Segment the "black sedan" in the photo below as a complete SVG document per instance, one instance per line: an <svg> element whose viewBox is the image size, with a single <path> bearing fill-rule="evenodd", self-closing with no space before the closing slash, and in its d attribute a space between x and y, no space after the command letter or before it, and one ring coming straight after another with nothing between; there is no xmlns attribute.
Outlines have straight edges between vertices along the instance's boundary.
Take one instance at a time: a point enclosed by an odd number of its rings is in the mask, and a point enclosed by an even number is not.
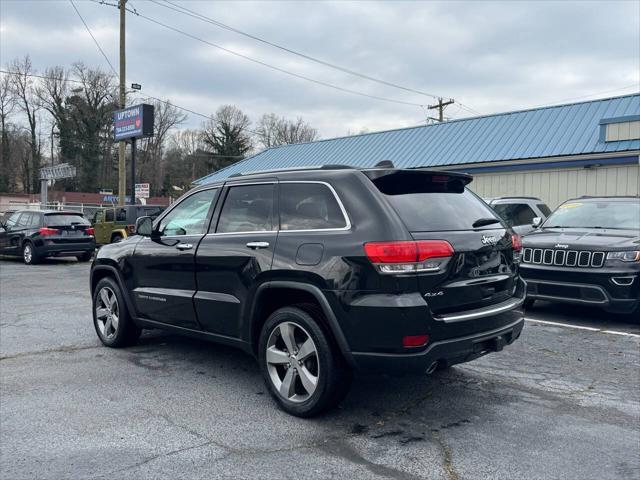
<svg viewBox="0 0 640 480"><path fill-rule="evenodd" d="M0 226L0 254L22 256L25 264L35 264L45 257L60 256L76 256L79 261L89 261L92 257L95 247L94 231L89 222L79 212L40 210L23 210L12 213Z"/></svg>

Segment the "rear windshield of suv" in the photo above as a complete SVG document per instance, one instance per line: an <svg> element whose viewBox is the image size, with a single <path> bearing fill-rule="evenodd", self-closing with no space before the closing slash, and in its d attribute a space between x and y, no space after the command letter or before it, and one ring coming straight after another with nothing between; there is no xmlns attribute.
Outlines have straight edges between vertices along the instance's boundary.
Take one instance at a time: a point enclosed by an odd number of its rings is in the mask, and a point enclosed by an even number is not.
<svg viewBox="0 0 640 480"><path fill-rule="evenodd" d="M75 224L85 225L89 225L89 221L80 215L76 214L62 213L56 213L54 214L47 214L45 217L45 222L47 226L69 226Z"/></svg>
<svg viewBox="0 0 640 480"><path fill-rule="evenodd" d="M547 228L560 227L573 228L579 227L588 228L632 229L640 230L640 201L594 201L582 202L578 200L562 204L547 220L542 227Z"/></svg>
<svg viewBox="0 0 640 480"><path fill-rule="evenodd" d="M440 192L426 193L414 193L395 195L384 195L396 211L409 230L414 232L423 231L442 231L471 230L474 222L482 218L497 218L495 213L472 193L466 189L461 193L444 193ZM495 223L479 229L490 229L500 227L500 223Z"/></svg>

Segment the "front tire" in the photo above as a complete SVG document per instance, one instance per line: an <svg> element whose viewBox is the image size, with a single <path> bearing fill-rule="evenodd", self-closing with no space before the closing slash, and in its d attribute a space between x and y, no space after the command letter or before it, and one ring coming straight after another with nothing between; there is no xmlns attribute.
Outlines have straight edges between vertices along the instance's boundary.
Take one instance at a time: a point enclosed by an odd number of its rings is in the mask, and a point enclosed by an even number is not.
<svg viewBox="0 0 640 480"><path fill-rule="evenodd" d="M23 244L22 251L22 256L23 260L26 265L33 265L39 263L41 259L31 242L28 241Z"/></svg>
<svg viewBox="0 0 640 480"><path fill-rule="evenodd" d="M311 417L336 406L344 397L348 391L351 379L351 373L315 310L308 310L296 306L282 308L273 313L264 324L259 341L259 353L260 367L269 392L283 410L290 414L300 417Z"/></svg>
<svg viewBox="0 0 640 480"><path fill-rule="evenodd" d="M93 298L93 317L94 327L99 338L104 345L113 348L118 348L132 345L136 343L141 333L141 329L135 325L129 313L122 293L119 286L115 280L109 277L100 280L94 289Z"/></svg>

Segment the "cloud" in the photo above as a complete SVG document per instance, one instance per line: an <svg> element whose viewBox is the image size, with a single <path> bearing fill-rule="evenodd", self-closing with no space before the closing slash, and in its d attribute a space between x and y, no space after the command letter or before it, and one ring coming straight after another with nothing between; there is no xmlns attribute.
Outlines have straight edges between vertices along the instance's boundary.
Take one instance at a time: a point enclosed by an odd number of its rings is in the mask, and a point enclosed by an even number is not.
<svg viewBox="0 0 640 480"><path fill-rule="evenodd" d="M483 113L513 110L640 83L640 4L634 2L209 2L193 1L179 4L250 33L356 71L430 93L453 98ZM143 93L172 99L176 103L208 115L223 103L236 104L254 119L267 111L290 117L301 116L317 127L325 138L363 129L387 129L418 124L426 117L422 108L387 103L343 93L265 68L128 14L127 19L127 80L143 84ZM79 60L109 69L67 1L0 1L0 63L28 53L39 70L54 64L68 66ZM308 61L149 2L138 0L129 3L143 14L224 47L306 76L373 95L424 104L432 103L431 98L376 84ZM75 1L113 65L117 67L118 37L118 9L90 2ZM455 104L446 111L455 118L470 114ZM202 120L191 114L188 126L198 126ZM618 93L632 93L633 88Z"/></svg>

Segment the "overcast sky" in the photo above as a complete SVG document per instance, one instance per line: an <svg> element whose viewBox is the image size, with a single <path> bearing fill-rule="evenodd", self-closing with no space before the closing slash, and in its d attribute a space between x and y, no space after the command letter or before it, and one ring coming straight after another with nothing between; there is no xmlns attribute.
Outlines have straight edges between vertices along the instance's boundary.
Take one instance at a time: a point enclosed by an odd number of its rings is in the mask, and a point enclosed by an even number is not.
<svg viewBox="0 0 640 480"><path fill-rule="evenodd" d="M417 90L454 99L483 114L527 108L592 95L587 99L620 95L640 91L640 1L525 2L267 2L172 1L208 17L289 48L356 71ZM426 115L421 107L391 103L344 93L266 68L174 32L133 14L127 14L127 82L140 83L147 94L169 99L180 105L208 115L223 103L236 104L254 120L267 111L290 117L303 116L326 138L366 129L371 131L411 126L424 122ZM75 61L110 69L67 0L0 0L0 63L4 66L15 57L29 54L38 71L52 65L70 66ZM418 104L432 104L432 98L367 81L306 60L144 0L129 0L129 5L146 16L254 59L324 82L371 95ZM74 1L114 66L118 66L118 9L86 0ZM454 119L473 115L455 104L445 112ZM190 114L188 126L198 126L202 119Z"/></svg>

